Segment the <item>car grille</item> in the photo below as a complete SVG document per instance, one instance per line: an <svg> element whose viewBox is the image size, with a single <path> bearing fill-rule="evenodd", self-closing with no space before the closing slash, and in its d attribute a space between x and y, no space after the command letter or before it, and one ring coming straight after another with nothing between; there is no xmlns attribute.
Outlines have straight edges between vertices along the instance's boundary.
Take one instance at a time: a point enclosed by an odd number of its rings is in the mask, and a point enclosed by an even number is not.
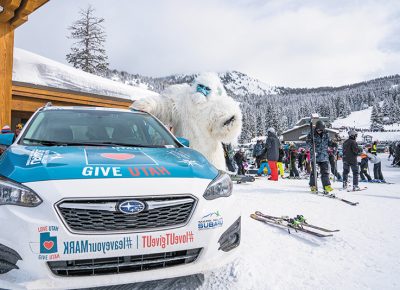
<svg viewBox="0 0 400 290"><path fill-rule="evenodd" d="M57 204L56 208L60 216L69 230L74 233L96 233L100 232L115 233L160 230L170 228L174 228L186 225L190 218L195 208L197 201L193 196L175 196L171 197L159 197L133 198L146 204L145 210L136 214L127 214L120 212L117 208L119 203L133 199L113 199L91 200L87 199L77 200L64 200Z"/></svg>
<svg viewBox="0 0 400 290"><path fill-rule="evenodd" d="M194 262L198 257L202 249L201 248L186 250L153 254L130 256L126 256L107 258L60 261L47 262L50 269L56 276L88 276L114 274L136 272L165 268Z"/></svg>

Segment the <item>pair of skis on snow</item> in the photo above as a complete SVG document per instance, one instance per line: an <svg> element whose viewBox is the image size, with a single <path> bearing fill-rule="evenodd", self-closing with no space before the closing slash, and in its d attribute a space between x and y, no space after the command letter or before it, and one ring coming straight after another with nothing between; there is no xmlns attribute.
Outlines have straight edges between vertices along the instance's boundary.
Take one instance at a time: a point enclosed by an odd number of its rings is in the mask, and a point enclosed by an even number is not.
<svg viewBox="0 0 400 290"><path fill-rule="evenodd" d="M250 217L256 220L272 226L275 226L281 228L286 229L290 235L291 230L297 232L301 232L322 238L327 237L333 236L333 232L337 232L340 230L332 230L317 226L307 223L303 216L299 215L294 218L290 218L286 216L279 217L267 215L259 211L254 212L256 213L250 215Z"/></svg>

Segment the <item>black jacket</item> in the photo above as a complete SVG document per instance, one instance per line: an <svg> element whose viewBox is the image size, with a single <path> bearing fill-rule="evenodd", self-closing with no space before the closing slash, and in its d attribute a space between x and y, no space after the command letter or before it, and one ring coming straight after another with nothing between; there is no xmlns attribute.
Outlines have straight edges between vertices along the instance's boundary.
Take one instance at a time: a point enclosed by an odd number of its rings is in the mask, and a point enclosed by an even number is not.
<svg viewBox="0 0 400 290"><path fill-rule="evenodd" d="M272 161L278 161L279 157L279 152L280 142L276 135L271 132L268 132L268 137L266 141L267 156L267 160Z"/></svg>
<svg viewBox="0 0 400 290"><path fill-rule="evenodd" d="M359 152L357 143L354 139L350 139L350 138L346 140L343 145L343 162L347 163L351 165L357 165L357 157Z"/></svg>

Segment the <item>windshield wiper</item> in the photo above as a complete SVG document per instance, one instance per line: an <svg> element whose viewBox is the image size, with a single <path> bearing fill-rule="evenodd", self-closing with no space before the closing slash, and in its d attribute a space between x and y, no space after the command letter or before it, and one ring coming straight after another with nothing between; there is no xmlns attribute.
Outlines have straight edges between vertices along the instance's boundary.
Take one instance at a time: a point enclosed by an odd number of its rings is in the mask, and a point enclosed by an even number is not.
<svg viewBox="0 0 400 290"><path fill-rule="evenodd" d="M149 148L165 148L165 146L163 145L152 145L134 144L123 143L115 142L104 142L100 144L102 144L110 146L114 146L118 147L119 146L132 147Z"/></svg>
<svg viewBox="0 0 400 290"><path fill-rule="evenodd" d="M104 142L63 142L59 141L43 140L37 139L25 138L21 141L26 141L33 142L46 146L109 146L122 147L120 146L129 147L151 148L165 148L165 146L161 145L151 145L133 144L114 142L108 142L110 141Z"/></svg>
<svg viewBox="0 0 400 290"><path fill-rule="evenodd" d="M48 140L44 140L28 138L25 138L21 141L27 141L37 143L46 146L64 146L68 144L68 142L64 142Z"/></svg>

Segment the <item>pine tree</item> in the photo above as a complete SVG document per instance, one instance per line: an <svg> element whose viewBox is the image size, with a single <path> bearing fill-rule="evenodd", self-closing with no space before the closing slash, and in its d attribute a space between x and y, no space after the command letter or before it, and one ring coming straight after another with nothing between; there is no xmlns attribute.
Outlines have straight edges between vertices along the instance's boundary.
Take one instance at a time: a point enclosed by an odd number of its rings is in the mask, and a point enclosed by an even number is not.
<svg viewBox="0 0 400 290"><path fill-rule="evenodd" d="M371 130L374 131L381 131L383 128L382 114L381 113L379 104L375 104L373 107L371 115Z"/></svg>
<svg viewBox="0 0 400 290"><path fill-rule="evenodd" d="M99 75L103 75L107 72L109 63L107 62L108 58L105 51L104 46L106 39L106 35L102 23L104 22L104 18L99 18L94 15L94 9L90 5L85 9L79 11L81 18L73 23L68 29L71 31L69 38L77 40L71 48L71 52L66 55L66 60L76 68L82 69L83 71Z"/></svg>

